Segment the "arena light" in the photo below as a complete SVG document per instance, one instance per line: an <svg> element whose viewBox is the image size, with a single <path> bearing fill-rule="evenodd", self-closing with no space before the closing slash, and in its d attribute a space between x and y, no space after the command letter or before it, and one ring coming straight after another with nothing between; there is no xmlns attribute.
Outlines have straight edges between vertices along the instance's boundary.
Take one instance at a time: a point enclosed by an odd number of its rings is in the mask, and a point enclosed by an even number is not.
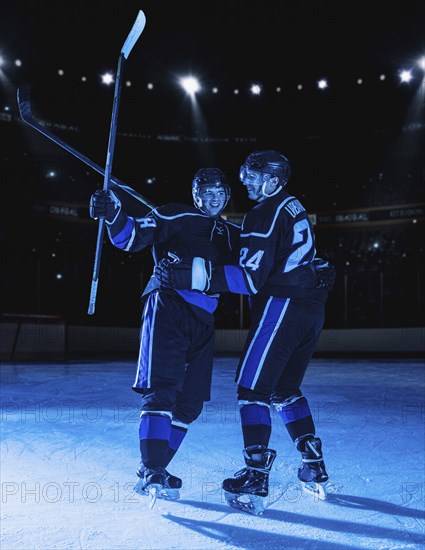
<svg viewBox="0 0 425 550"><path fill-rule="evenodd" d="M258 84L252 84L250 90L253 95L260 95L261 93L261 89L262 89L260 85Z"/></svg>
<svg viewBox="0 0 425 550"><path fill-rule="evenodd" d="M189 76L185 77L180 78L180 84L185 91L192 97L198 92L201 88L199 81L195 77Z"/></svg>
<svg viewBox="0 0 425 550"><path fill-rule="evenodd" d="M106 73L102 75L101 74L102 84L109 85L113 83L114 81L113 75L110 73Z"/></svg>
<svg viewBox="0 0 425 550"><path fill-rule="evenodd" d="M424 56L419 59L418 64L422 70L425 70L425 56Z"/></svg>
<svg viewBox="0 0 425 550"><path fill-rule="evenodd" d="M318 88L322 90L326 89L328 86L328 84L326 80L324 79L322 79L317 82L317 84Z"/></svg>
<svg viewBox="0 0 425 550"><path fill-rule="evenodd" d="M407 70L402 70L400 73L400 79L402 83L409 83L412 78L412 76L411 71Z"/></svg>

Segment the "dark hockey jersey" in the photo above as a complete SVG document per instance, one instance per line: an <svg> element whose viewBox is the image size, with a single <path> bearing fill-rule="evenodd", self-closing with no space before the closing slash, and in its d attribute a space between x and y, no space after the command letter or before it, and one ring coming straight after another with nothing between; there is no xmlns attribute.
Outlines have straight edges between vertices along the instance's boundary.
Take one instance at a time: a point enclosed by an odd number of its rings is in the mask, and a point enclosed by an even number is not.
<svg viewBox="0 0 425 550"><path fill-rule="evenodd" d="M172 254L181 258L199 256L211 261L215 265L220 265L238 262L240 227L221 218L215 219L204 214L193 206L171 203L154 209L142 218L131 217L121 211L115 222L107 227L111 242L117 247L127 252L135 252L151 245L155 264ZM218 295L208 295L198 291L186 290L175 290L183 299L194 307L195 312L200 315L199 308L211 315L218 305ZM142 294L145 295L160 287L153 274Z"/></svg>
<svg viewBox="0 0 425 550"><path fill-rule="evenodd" d="M280 297L310 297L314 299L325 299L327 295L326 290L316 288L316 277L313 261L316 255L315 238L312 224L305 209L298 199L283 190L279 193L258 204L245 215L241 229L239 266L224 266L214 270L212 287L244 294L261 294Z"/></svg>

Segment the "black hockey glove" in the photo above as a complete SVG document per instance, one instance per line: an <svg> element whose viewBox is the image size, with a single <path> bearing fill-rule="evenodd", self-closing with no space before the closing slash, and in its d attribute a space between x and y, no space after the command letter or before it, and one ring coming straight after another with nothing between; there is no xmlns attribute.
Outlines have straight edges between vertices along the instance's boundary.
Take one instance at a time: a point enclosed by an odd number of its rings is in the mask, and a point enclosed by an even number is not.
<svg viewBox="0 0 425 550"><path fill-rule="evenodd" d="M104 218L107 224L112 224L117 218L121 210L121 202L113 191L109 190L108 191L98 190L90 197L90 205L89 212L92 219Z"/></svg>
<svg viewBox="0 0 425 550"><path fill-rule="evenodd" d="M204 292L208 291L210 287L212 268L211 262L200 257L196 257L192 259L182 259L173 254L169 254L170 258L163 258L154 268L154 274L162 288L166 288L196 290Z"/></svg>
<svg viewBox="0 0 425 550"><path fill-rule="evenodd" d="M336 272L334 266L330 264L326 261L320 258L315 258L313 262L316 278L316 288L320 288L328 290L331 290L334 284L336 277Z"/></svg>

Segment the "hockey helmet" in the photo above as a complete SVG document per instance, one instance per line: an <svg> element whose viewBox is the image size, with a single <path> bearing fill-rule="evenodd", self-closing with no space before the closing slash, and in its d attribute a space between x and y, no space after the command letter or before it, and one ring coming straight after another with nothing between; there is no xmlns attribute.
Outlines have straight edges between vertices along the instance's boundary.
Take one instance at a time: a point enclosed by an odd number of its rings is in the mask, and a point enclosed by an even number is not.
<svg viewBox="0 0 425 550"><path fill-rule="evenodd" d="M242 182L245 178L248 170L265 174L279 177L279 182L283 187L288 182L291 172L290 164L287 158L280 153L272 150L264 150L262 151L255 151L250 154L245 161L240 170L240 178Z"/></svg>

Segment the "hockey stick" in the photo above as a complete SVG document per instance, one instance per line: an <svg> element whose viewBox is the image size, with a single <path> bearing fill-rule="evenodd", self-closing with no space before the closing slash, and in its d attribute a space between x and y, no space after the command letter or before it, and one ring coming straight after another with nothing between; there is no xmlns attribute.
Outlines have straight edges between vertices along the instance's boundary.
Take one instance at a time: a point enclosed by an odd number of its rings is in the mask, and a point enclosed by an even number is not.
<svg viewBox="0 0 425 550"><path fill-rule="evenodd" d="M62 140L39 123L33 118L30 100L31 89L29 84L24 84L17 88L17 101L20 115L23 121L34 129L42 134L94 170L104 177L105 169L71 146ZM116 186L124 191L139 202L150 209L157 207L133 189L111 174L109 179L112 187Z"/></svg>
<svg viewBox="0 0 425 550"><path fill-rule="evenodd" d="M133 47L140 36L145 26L146 20L144 13L140 10L131 30L121 49L118 62L115 85L113 105L105 168L103 190L107 191L109 187L109 182L111 174L114 152L118 115L119 102L121 90L121 75L125 61L128 57ZM99 222L91 289L89 302L88 313L91 316L94 312L97 292L100 262L103 241L104 227L105 222L104 218L100 218Z"/></svg>

